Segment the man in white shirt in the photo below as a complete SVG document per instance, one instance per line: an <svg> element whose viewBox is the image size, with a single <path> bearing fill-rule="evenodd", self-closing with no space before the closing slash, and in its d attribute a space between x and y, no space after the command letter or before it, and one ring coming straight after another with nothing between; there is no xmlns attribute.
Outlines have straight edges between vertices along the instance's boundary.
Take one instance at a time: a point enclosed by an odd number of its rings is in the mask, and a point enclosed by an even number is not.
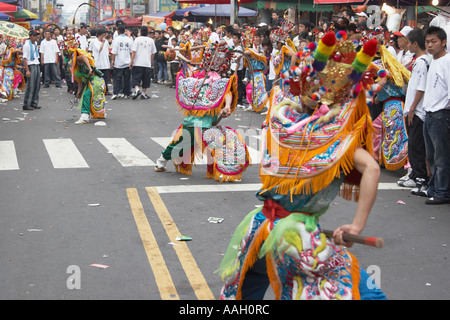
<svg viewBox="0 0 450 320"><path fill-rule="evenodd" d="M107 35L107 32L105 28L101 28L97 30L97 37L90 44L90 46L95 63L96 67L103 73L103 77L105 82L106 89L105 91L105 95L109 95L108 85L109 79L110 64L109 55L109 47L110 49L109 43L106 39Z"/></svg>
<svg viewBox="0 0 450 320"><path fill-rule="evenodd" d="M60 51L56 40L51 39L52 33L48 28L44 33L45 39L41 42L40 49L41 59L41 63L44 67L44 87L48 88L52 79L55 83L56 87L61 88L61 79L59 75L59 70L58 66L59 56Z"/></svg>
<svg viewBox="0 0 450 320"><path fill-rule="evenodd" d="M35 30L31 30L29 34L29 40L26 40L23 49L23 63L27 78L26 83L26 87L23 104L23 110L28 110L39 109L38 103L39 99L40 83L40 77L39 54L37 44L37 38L39 33Z"/></svg>
<svg viewBox="0 0 450 320"><path fill-rule="evenodd" d="M75 34L75 39L77 42L80 49L87 51L88 47L87 36L86 38L87 30L87 25L83 23L80 25L80 29L79 32Z"/></svg>
<svg viewBox="0 0 450 320"><path fill-rule="evenodd" d="M209 43L213 44L221 42L220 41L220 37L218 33L217 34L217 29L213 24L211 27L211 31L212 31L209 38Z"/></svg>
<svg viewBox="0 0 450 320"><path fill-rule="evenodd" d="M241 34L236 31L232 35L232 39L234 47L234 50L239 51L234 54L230 67L231 71L237 75L238 79L238 102L237 102L240 107L244 107L244 99L246 96L246 90L245 85L243 82L245 75L243 56L242 52L244 51L241 42Z"/></svg>
<svg viewBox="0 0 450 320"><path fill-rule="evenodd" d="M403 66L409 70L411 70L413 62L414 56L414 54L409 51L408 48L408 42L407 37L409 33L414 29L408 26L404 26L400 31L396 32L394 32L394 35L398 36L398 40L397 41L400 51L395 55L398 61L400 61Z"/></svg>
<svg viewBox="0 0 450 320"><path fill-rule="evenodd" d="M424 125L424 135L426 150L426 155L432 175L429 182L428 189L428 196L432 197L426 201L426 204L443 204L450 201L450 131L450 55L446 51L447 37L446 33L442 28L436 27L430 27L426 32L425 41L427 52L433 56L427 75L427 80L423 103L424 109L426 113Z"/></svg>
<svg viewBox="0 0 450 320"><path fill-rule="evenodd" d="M132 95L134 101L140 94L142 99L148 99L146 92L151 83L151 73L152 61L157 51L153 40L148 35L148 27L142 25L140 32L140 36L135 39L132 48L130 67L132 68L132 85L135 89ZM142 83L142 92L138 89Z"/></svg>
<svg viewBox="0 0 450 320"><path fill-rule="evenodd" d="M233 41L232 36L234 31L233 26L228 25L225 29L225 36L223 38L227 44L229 46L233 46Z"/></svg>
<svg viewBox="0 0 450 320"><path fill-rule="evenodd" d="M406 128L408 136L408 158L412 169L407 180L401 180L397 182L400 185L413 188L410 192L415 195L421 195L426 196L426 192L428 180L425 152L425 144L423 134L423 122L425 119L425 112L423 106L423 97L426 86L426 81L429 63L425 48L425 36L422 30L416 29L408 33L408 50L417 57L413 66L410 79L408 83L404 108L404 113Z"/></svg>
<svg viewBox="0 0 450 320"><path fill-rule="evenodd" d="M170 26L165 30L167 31L168 39L166 51L168 49L173 49L172 40L174 38L176 38L174 26ZM171 61L167 61L168 79L169 77L168 81L173 84L172 73L170 72L171 68Z"/></svg>
<svg viewBox="0 0 450 320"><path fill-rule="evenodd" d="M113 41L112 45L111 58L111 68L113 68L113 82L114 86L112 100L119 98L129 97L131 93L131 82L130 84L131 72L130 66L131 60L131 54L132 50L133 40L125 35L125 28L122 24L117 28L118 36Z"/></svg>

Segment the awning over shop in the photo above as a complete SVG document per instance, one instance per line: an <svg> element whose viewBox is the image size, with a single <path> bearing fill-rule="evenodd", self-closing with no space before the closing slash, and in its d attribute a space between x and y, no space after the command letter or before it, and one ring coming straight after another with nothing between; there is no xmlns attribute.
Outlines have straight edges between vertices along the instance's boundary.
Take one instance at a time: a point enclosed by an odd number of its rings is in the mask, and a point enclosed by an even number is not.
<svg viewBox="0 0 450 320"><path fill-rule="evenodd" d="M290 7L298 8L299 5L301 12L314 12L316 11L329 12L333 11L332 5L322 5L314 4L312 0L300 0L300 7L298 1L259 1L242 5L243 7L250 8L254 10L265 9L270 9L280 11L286 10Z"/></svg>
<svg viewBox="0 0 450 320"><path fill-rule="evenodd" d="M197 16L201 16L206 17L204 16L213 17L215 16L220 17L229 17L231 13L231 5L227 4L219 4L217 5L212 5L201 7L196 8L190 11L192 15ZM257 10L256 11L240 6L238 13L238 17L258 16Z"/></svg>

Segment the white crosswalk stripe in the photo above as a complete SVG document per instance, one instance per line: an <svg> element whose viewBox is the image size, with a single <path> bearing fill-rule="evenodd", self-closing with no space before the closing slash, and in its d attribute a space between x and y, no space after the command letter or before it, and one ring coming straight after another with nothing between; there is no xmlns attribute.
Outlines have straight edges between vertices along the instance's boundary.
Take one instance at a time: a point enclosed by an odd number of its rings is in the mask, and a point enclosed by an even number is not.
<svg viewBox="0 0 450 320"><path fill-rule="evenodd" d="M108 150L124 167L141 166L153 166L156 164L151 160L144 154L130 143L124 138L97 138Z"/></svg>
<svg viewBox="0 0 450 320"><path fill-rule="evenodd" d="M43 141L50 157L52 163L55 169L74 168L89 168L89 166L71 139L44 139Z"/></svg>
<svg viewBox="0 0 450 320"><path fill-rule="evenodd" d="M173 137L150 137L151 144L158 145L159 149L156 153L151 155L145 154L125 138L96 138L104 148L96 148L106 154L110 154L124 167L136 167L155 166L155 162L150 158L159 157L160 152L164 150L171 141ZM43 143L53 166L56 169L65 169L90 168L88 162L77 147L75 142L69 138L59 138L57 139L42 139ZM10 140L0 141L0 171L15 170L19 170L18 157L20 161L20 153L18 156L15 146L18 143ZM259 137L255 136L250 139L248 148L251 158L252 165L260 162L259 142ZM199 165L206 164L207 160L206 155L201 159L196 160Z"/></svg>
<svg viewBox="0 0 450 320"><path fill-rule="evenodd" d="M10 140L6 141L0 141L0 170L17 170L19 169L14 142Z"/></svg>

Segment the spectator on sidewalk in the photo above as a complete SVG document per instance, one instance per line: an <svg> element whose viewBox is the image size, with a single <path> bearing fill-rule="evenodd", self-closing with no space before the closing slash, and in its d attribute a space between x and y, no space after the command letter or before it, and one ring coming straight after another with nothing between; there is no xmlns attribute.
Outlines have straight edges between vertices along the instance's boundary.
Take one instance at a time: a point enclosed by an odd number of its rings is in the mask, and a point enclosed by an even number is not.
<svg viewBox="0 0 450 320"><path fill-rule="evenodd" d="M120 98L129 97L131 93L131 72L130 67L131 59L131 55L133 40L125 35L125 27L121 24L117 29L118 35L113 41L111 55L111 68L113 68L113 96L110 98L113 100Z"/></svg>
<svg viewBox="0 0 450 320"><path fill-rule="evenodd" d="M44 67L44 71L45 75L44 80L44 84L45 88L49 87L51 81L54 81L56 87L61 88L61 79L59 75L59 71L58 64L60 51L56 40L51 39L52 33L48 28L44 33L45 39L41 42L40 49L41 59L41 63Z"/></svg>
<svg viewBox="0 0 450 320"><path fill-rule="evenodd" d="M238 106L242 108L246 107L244 104L244 99L246 96L246 89L243 80L245 76L245 71L243 57L243 53L244 49L241 43L241 35L239 32L235 31L232 36L234 48L237 52L234 54L233 59L231 65L231 71L237 75L238 81Z"/></svg>
<svg viewBox="0 0 450 320"><path fill-rule="evenodd" d="M23 110L28 110L39 109L38 103L39 99L40 81L40 69L39 56L37 44L38 31L32 30L29 34L29 39L25 41L23 48L23 61L26 77L26 87L23 104Z"/></svg>
<svg viewBox="0 0 450 320"><path fill-rule="evenodd" d="M150 89L151 81L151 71L152 61L157 51L153 40L148 35L148 27L142 26L140 32L140 36L137 37L133 43L130 66L132 69L132 80L135 91L131 94L134 101L140 94L142 99L148 99L149 97L146 92L149 87ZM142 86L142 91L138 88Z"/></svg>
<svg viewBox="0 0 450 320"><path fill-rule="evenodd" d="M84 23L83 22L80 26L80 30L79 31L75 33L75 39L77 42L79 48L83 50L87 51L88 47L87 36L86 36L88 32L87 29L87 25Z"/></svg>
<svg viewBox="0 0 450 320"><path fill-rule="evenodd" d="M423 103L426 114L424 124L424 135L426 150L426 156L430 167L431 173L427 193L430 198L426 200L426 204L443 204L450 200L449 187L450 189L450 159L449 155L450 149L449 133L450 127L450 55L446 51L447 37L446 33L442 28L436 27L430 27L426 32L425 42L427 51L433 58L430 64L427 76L427 80Z"/></svg>
<svg viewBox="0 0 450 320"><path fill-rule="evenodd" d="M109 53L110 48L109 43L106 38L107 36L107 31L104 27L97 30L97 37L90 43L90 47L96 66L96 68L100 70L103 74L103 78L105 82L105 95L109 95L108 87L110 66Z"/></svg>
<svg viewBox="0 0 450 320"><path fill-rule="evenodd" d="M405 187L409 183L413 187L411 194L426 196L426 192L428 179L425 151L425 144L423 134L423 122L425 119L425 112L423 106L423 96L425 91L427 74L429 65L428 58L425 49L425 37L422 30L418 29L411 31L408 35L408 50L416 56L406 94L404 109L405 124L408 136L408 156L411 167L411 173L409 173L409 179L401 182Z"/></svg>

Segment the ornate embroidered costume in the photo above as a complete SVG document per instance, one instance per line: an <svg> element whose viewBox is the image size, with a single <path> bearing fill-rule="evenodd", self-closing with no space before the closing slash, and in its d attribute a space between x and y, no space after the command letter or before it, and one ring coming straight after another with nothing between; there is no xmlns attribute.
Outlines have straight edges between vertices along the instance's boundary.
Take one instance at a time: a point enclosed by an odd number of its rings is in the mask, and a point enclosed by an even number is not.
<svg viewBox="0 0 450 320"><path fill-rule="evenodd" d="M384 294L378 289L369 290L366 285L368 276L354 256L347 250L337 245L322 233L318 221L338 193L345 198L358 200L358 188L360 176L354 169L354 155L357 148L364 148L370 153L372 149L372 124L366 101L366 91L371 85L362 81L377 48L377 40L370 40L355 57L353 44L343 41L336 43L335 33L328 33L320 41L316 49L311 47L298 54L297 65L290 68L286 84L299 100L281 98L272 100L262 133L263 145L260 173L262 188L255 194L259 200L264 201L264 205L249 213L237 228L218 271L225 283L221 292L221 299L262 299L269 283L278 299L349 299L384 298Z"/></svg>
<svg viewBox="0 0 450 320"><path fill-rule="evenodd" d="M230 128L218 125L224 110L228 108L227 116L234 111L237 103L237 78L234 74L228 78L225 75L228 69L228 64L232 50L222 42L206 46L200 66L201 72L194 72L190 69L187 75L181 71L177 74L176 89L176 100L181 113L185 116L182 125L178 128L172 141L162 153L161 157L157 162L156 171L163 171L167 160L173 161L176 171L188 175L192 174L192 166L195 162L197 157L201 157L206 151L207 163L207 178L212 178L218 181L236 181L241 179L243 173L249 164L249 154L244 140L238 132Z"/></svg>
<svg viewBox="0 0 450 320"><path fill-rule="evenodd" d="M88 123L90 117L97 119L105 119L105 97L106 85L104 81L102 72L95 67L95 62L89 53L76 47L73 40L66 41L66 49L70 56L71 54L72 64L71 70L72 72L72 79L78 82L78 91L81 91L81 95L79 103L79 107L81 110L81 117L75 124L80 124Z"/></svg>
<svg viewBox="0 0 450 320"><path fill-rule="evenodd" d="M25 87L25 81L21 73L17 68L21 61L18 50L12 46L8 44L5 48L4 54L2 56L0 70L0 88L1 98L4 98L8 100L12 99L14 96L14 92L16 88L23 90Z"/></svg>
<svg viewBox="0 0 450 320"><path fill-rule="evenodd" d="M410 76L410 72L393 57L384 46L380 46L381 59L372 63L372 67L378 70L385 69L387 74L387 82L377 94L378 99L383 105L383 111L373 122L375 130L374 133L374 158L384 165L387 170L397 170L403 167L407 163L408 149L408 139L405 126L403 112L405 95L402 89L409 80Z"/></svg>

